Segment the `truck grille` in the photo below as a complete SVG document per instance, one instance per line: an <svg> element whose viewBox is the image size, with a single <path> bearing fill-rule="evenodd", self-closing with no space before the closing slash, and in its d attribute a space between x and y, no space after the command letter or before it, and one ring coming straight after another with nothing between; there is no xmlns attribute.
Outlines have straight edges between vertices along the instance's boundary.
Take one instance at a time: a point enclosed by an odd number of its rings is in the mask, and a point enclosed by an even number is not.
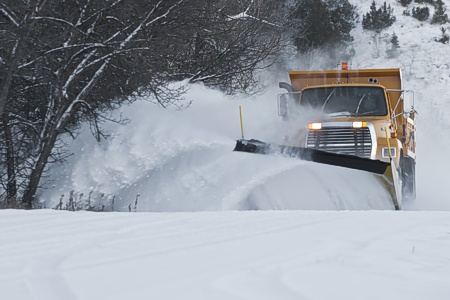
<svg viewBox="0 0 450 300"><path fill-rule="evenodd" d="M365 158L370 158L372 149L372 142L369 129L368 127L363 128L341 127L323 127L319 130L312 130L308 132L307 147L329 152L342 154L353 155Z"/></svg>

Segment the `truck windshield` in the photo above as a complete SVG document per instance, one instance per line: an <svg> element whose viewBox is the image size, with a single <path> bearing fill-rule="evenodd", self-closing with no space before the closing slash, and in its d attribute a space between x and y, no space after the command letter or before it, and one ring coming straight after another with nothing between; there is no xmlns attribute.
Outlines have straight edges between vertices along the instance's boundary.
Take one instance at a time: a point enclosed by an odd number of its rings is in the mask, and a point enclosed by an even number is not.
<svg viewBox="0 0 450 300"><path fill-rule="evenodd" d="M387 108L385 96L382 88L378 87L338 86L333 87L313 88L303 90L300 102L300 106L307 109L317 110L324 114L351 115L383 116L387 115Z"/></svg>

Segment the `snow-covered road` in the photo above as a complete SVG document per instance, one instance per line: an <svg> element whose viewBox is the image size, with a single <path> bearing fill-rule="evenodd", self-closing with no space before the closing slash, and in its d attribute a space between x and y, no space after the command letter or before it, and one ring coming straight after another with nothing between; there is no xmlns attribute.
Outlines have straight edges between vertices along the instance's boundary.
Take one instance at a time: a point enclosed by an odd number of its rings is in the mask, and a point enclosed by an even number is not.
<svg viewBox="0 0 450 300"><path fill-rule="evenodd" d="M47 210L25 212L10 210L0 211L0 299L28 300L169 299L332 299L449 299L450 289L450 212L346 211L334 212L300 211L194 212L186 213L97 213L81 212L75 213Z"/></svg>

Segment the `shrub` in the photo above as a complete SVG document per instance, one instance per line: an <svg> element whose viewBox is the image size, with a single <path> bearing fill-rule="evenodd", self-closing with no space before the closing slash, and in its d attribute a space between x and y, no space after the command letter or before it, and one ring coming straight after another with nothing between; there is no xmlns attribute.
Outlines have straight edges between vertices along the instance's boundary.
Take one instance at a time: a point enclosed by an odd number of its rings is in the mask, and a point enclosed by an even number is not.
<svg viewBox="0 0 450 300"><path fill-rule="evenodd" d="M390 40L390 46L387 50L387 54L389 58L392 58L397 56L398 54L398 50L400 47L398 37L394 32Z"/></svg>
<svg viewBox="0 0 450 300"><path fill-rule="evenodd" d="M446 29L443 27L441 27L441 37L439 38L435 38L435 41L440 42L444 44L448 43L450 39L449 35L447 34L446 33Z"/></svg>
<svg viewBox="0 0 450 300"><path fill-rule="evenodd" d="M443 0L437 0L436 3L436 8L431 21L432 24L444 24L448 22L448 17L446 13L445 15L446 8L445 10L444 3L441 1Z"/></svg>
<svg viewBox="0 0 450 300"><path fill-rule="evenodd" d="M411 1L413 0L399 0L400 4L404 7L405 7L413 2Z"/></svg>
<svg viewBox="0 0 450 300"><path fill-rule="evenodd" d="M418 20L420 21L424 21L428 19L430 15L429 8L427 7L421 7L423 8L418 7L414 7L412 10L412 16Z"/></svg>
<svg viewBox="0 0 450 300"><path fill-rule="evenodd" d="M435 5L435 0L415 0L415 3L422 4L428 4Z"/></svg>

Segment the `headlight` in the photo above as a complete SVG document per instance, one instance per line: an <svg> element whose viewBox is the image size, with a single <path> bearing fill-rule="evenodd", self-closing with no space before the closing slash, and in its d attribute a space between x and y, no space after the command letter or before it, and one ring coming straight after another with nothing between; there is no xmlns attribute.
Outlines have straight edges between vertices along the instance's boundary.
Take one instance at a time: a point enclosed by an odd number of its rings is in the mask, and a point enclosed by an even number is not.
<svg viewBox="0 0 450 300"><path fill-rule="evenodd" d="M354 121L352 124L353 128L361 128L366 127L367 123L366 122L358 121Z"/></svg>
<svg viewBox="0 0 450 300"><path fill-rule="evenodd" d="M320 130L322 128L322 124L320 123L309 123L308 125L308 129L313 130Z"/></svg>

